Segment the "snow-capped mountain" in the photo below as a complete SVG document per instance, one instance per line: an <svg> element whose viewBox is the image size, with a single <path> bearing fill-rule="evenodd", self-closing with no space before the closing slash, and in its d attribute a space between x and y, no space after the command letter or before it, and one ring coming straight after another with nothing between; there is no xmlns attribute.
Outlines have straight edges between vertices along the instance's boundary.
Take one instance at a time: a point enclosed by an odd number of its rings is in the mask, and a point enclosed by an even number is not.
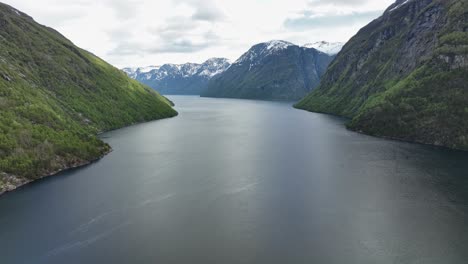
<svg viewBox="0 0 468 264"><path fill-rule="evenodd" d="M158 70L160 67L161 66L148 66L146 67L134 68L130 67L124 68L122 70L127 73L128 76L134 79L138 78L136 77L142 74L146 74L154 70Z"/></svg>
<svg viewBox="0 0 468 264"><path fill-rule="evenodd" d="M309 43L304 45L304 47L311 48L313 48L320 51L330 55L335 55L339 53L343 47L345 43L339 42L335 42L319 41L321 42Z"/></svg>
<svg viewBox="0 0 468 264"><path fill-rule="evenodd" d="M205 89L207 84L210 79L228 69L231 65L228 59L222 58L212 58L201 64L192 63L180 64L165 64L161 66L152 66L137 68L126 68L122 69L130 77L150 86L162 94L183 94L198 95Z"/></svg>
<svg viewBox="0 0 468 264"><path fill-rule="evenodd" d="M295 45L289 42L278 40L271 40L273 41L258 44L254 46L247 52L240 57L235 63L242 63L257 60L261 57L265 57L273 54L279 51L284 50L291 46Z"/></svg>
<svg viewBox="0 0 468 264"><path fill-rule="evenodd" d="M258 44L254 46L247 52L240 57L234 64L240 65L249 64L249 69L259 64L263 58L270 56L287 49L287 48L295 45L289 42L284 41L280 40L274 40L267 42Z"/></svg>
<svg viewBox="0 0 468 264"><path fill-rule="evenodd" d="M202 93L202 96L211 97L245 98L250 99L296 100L301 98L317 86L328 65L334 57L313 48L303 47L284 41L275 40L254 45L224 72L218 75L209 82L207 90Z"/></svg>

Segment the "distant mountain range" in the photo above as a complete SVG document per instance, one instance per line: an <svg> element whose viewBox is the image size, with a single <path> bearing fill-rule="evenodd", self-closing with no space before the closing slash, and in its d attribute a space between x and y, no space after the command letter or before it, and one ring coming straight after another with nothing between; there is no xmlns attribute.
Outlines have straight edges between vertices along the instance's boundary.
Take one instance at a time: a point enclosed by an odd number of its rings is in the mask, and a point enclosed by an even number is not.
<svg viewBox="0 0 468 264"><path fill-rule="evenodd" d="M133 68L126 68L122 69L128 76L141 82L151 87L162 94L169 95L191 95L241 97L251 97L245 94L236 95L236 92L231 93L220 89L213 90L216 84L212 84L212 88L208 90L209 81L221 75L231 67L230 60L223 58L212 58L201 64L192 63L180 64L165 64L161 66L152 66ZM303 65L296 69L305 72L298 77L293 74L288 78L300 78L296 82L293 87L285 88L281 95L277 91L267 96L268 91L262 95L259 94L259 99L292 100L299 99L316 86L318 81L324 70L330 61L330 56L333 57L342 49L344 43L336 42L332 43L323 41L307 44L301 47L285 41L271 41L272 53L264 54L269 56L250 58L255 61L251 65L265 63L264 57L284 56L281 47L290 46L297 51L302 50L308 52L301 52L293 56L297 63ZM234 80L234 82L243 83L246 85L255 85L255 82L244 80ZM264 76L258 75L257 80L264 78L268 80L272 76ZM235 64L237 68L242 60L240 58ZM258 48L264 44L269 45L268 43L263 43L255 46ZM264 74L258 72L256 67L254 74ZM304 73L310 68L311 72L306 74ZM254 51L250 50L248 57ZM304 63L298 62L304 58ZM248 76L239 76L239 78L245 78ZM317 51L324 53L321 56ZM312 56L311 53L317 53ZM272 60L271 63L277 63ZM245 58L245 54L241 57Z"/></svg>
<svg viewBox="0 0 468 264"><path fill-rule="evenodd" d="M439 1L433 0L398 0L385 11L383 15L363 28L346 44L324 76L320 86L296 106L310 111L329 113L352 118L349 128L373 135L395 138L410 141L468 150L468 1L452 0Z"/></svg>
<svg viewBox="0 0 468 264"><path fill-rule="evenodd" d="M303 97L314 89L319 83L322 76L335 56L317 50L314 48L302 47L285 41L277 40L261 43L254 46L242 56L225 71L211 79L206 90L201 95L205 97L216 97L237 98L271 100L297 100Z"/></svg>
<svg viewBox="0 0 468 264"><path fill-rule="evenodd" d="M201 64L192 63L180 64L165 64L161 66L153 66L137 68L124 68L123 71L127 73L130 77L139 81L151 87L162 94L171 95L199 95L207 86L209 80L218 74L223 72L230 67L230 63L228 59L222 58L212 58Z"/></svg>

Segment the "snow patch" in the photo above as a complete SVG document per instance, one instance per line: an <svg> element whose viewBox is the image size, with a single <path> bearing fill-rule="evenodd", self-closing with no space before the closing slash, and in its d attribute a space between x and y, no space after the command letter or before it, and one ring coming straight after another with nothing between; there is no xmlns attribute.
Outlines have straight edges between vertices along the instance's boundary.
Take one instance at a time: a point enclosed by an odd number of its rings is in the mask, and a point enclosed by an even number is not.
<svg viewBox="0 0 468 264"><path fill-rule="evenodd" d="M19 16L21 16L20 12L17 10L13 8L11 10L14 12Z"/></svg>
<svg viewBox="0 0 468 264"><path fill-rule="evenodd" d="M273 40L266 43L263 43L267 45L266 49L270 51L276 51L286 49L290 46L295 46L292 43L280 40Z"/></svg>
<svg viewBox="0 0 468 264"><path fill-rule="evenodd" d="M259 59L269 56L284 50L292 46L298 46L287 41L277 40L273 40L268 42L258 44L254 46L246 53L239 58L234 64L242 64L250 61L250 68L254 67L259 63Z"/></svg>
<svg viewBox="0 0 468 264"><path fill-rule="evenodd" d="M159 81L169 77L174 78L190 78L196 76L198 76L209 79L223 72L229 68L231 64L228 59L220 58L213 58L208 60L202 64L191 63L181 64L165 64L161 66L152 66L136 68L127 68L121 69L130 77L134 79L143 80L155 80Z"/></svg>
<svg viewBox="0 0 468 264"><path fill-rule="evenodd" d="M342 49L344 45L344 43L340 42L334 42L320 41L318 42L305 44L303 47L308 48L313 48L324 53L331 55L335 55L339 53Z"/></svg>
<svg viewBox="0 0 468 264"><path fill-rule="evenodd" d="M148 73L154 70L156 70L160 69L160 66L146 66L148 67L144 67L138 68L138 71L141 73Z"/></svg>
<svg viewBox="0 0 468 264"><path fill-rule="evenodd" d="M412 0L405 0L404 2L389 10L389 12L392 12L406 4Z"/></svg>

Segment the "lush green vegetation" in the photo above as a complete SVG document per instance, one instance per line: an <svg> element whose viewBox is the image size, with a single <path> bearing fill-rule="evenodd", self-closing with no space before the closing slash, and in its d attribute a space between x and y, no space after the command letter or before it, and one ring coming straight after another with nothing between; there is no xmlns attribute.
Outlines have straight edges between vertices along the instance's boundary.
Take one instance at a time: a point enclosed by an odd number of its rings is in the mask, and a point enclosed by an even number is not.
<svg viewBox="0 0 468 264"><path fill-rule="evenodd" d="M330 113L351 117L350 128L374 135L394 138L461 149L468 149L468 5L466 1L453 0L449 1L414 1L392 12L386 12L383 16L362 29L344 48L326 74L319 88L314 92L297 104L298 108L319 112Z"/></svg>
<svg viewBox="0 0 468 264"><path fill-rule="evenodd" d="M173 116L177 114L171 107L169 101L149 88L127 77L124 73L91 54L79 48L54 30L37 24L33 19L22 13L17 14L11 7L0 3L0 184L0 193L2 188L2 173L30 179L34 179L59 170L84 163L98 158L109 151L110 147L96 137L99 132L118 128L135 123Z"/></svg>

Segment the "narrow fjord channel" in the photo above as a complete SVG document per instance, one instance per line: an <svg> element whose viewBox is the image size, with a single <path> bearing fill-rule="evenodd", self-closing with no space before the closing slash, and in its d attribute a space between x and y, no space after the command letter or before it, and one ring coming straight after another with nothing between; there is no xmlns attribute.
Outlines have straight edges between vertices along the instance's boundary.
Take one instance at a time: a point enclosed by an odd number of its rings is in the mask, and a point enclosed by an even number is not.
<svg viewBox="0 0 468 264"><path fill-rule="evenodd" d="M287 103L200 98L187 96L173 96L180 115L175 118L138 125L107 133L102 136L113 148L113 152L97 163L31 184L0 198L0 263L161 263L165 264L196 263L204 264L277 263L466 263L468 256L468 153L460 152L369 137L345 130L343 119L294 109Z"/></svg>

